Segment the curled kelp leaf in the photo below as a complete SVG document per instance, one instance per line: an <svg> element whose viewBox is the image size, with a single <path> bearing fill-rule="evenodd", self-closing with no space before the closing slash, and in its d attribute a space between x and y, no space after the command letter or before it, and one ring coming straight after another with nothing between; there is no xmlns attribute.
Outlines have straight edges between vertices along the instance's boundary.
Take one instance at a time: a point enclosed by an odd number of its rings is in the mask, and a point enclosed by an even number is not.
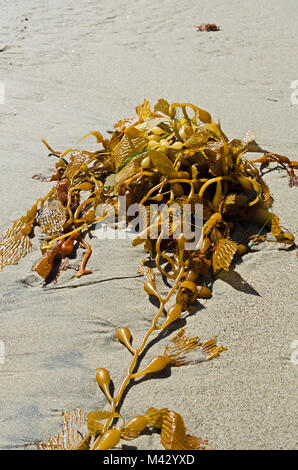
<svg viewBox="0 0 298 470"><path fill-rule="evenodd" d="M208 444L208 440L187 434L187 430L185 426L184 421L180 414L177 413L166 408L162 409L150 408L147 411L145 416L149 424L154 427L161 429L161 444L168 450L204 450Z"/></svg>

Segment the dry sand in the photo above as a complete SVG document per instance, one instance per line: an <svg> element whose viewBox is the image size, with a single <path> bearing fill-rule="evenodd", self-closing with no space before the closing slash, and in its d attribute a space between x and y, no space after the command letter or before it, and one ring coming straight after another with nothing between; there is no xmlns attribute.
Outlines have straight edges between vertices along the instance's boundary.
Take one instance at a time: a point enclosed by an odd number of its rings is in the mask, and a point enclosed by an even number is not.
<svg viewBox="0 0 298 470"><path fill-rule="evenodd" d="M6 83L6 102L0 105L1 210L0 233L15 219L24 214L40 194L45 194L51 184L32 180L31 175L41 172L48 175L53 164L40 140L42 136L57 150L74 146L79 138L91 130L107 131L116 120L134 115L134 107L146 98L155 102L160 96L172 101L190 101L210 111L213 117L220 120L227 136L241 138L247 130L253 131L262 147L297 159L297 105L291 104L291 81L298 79L297 54L297 1L179 0L81 1L79 7L72 1L0 0L0 79ZM60 429L60 412L79 406L86 410L101 409L107 402L95 383L95 367L108 367L117 388L130 358L115 338L116 326L126 325L133 331L135 344L141 339L155 311L143 291L141 279L135 277L138 261L143 254L142 248L132 248L129 242L93 241L94 254L89 262L94 274L76 281L73 270L68 271L56 286L45 291L30 269L40 255L36 239L33 252L17 266L10 267L0 274L0 338L6 346L5 364L0 367L0 449L16 449L34 441L45 440ZM187 318L187 333L207 339L217 334L219 343L229 348L219 359L196 366L172 369L170 376L143 381L128 392L122 410L127 418L142 413L150 406L167 407L182 414L189 432L207 438L214 449L291 449L296 447L295 407L297 366L291 363L291 342L297 338L297 260L295 252L280 251L273 244L248 255L228 274L221 274L215 282L213 299L202 302L196 313ZM266 177L275 198L274 211L288 230L297 234L297 188L290 188L279 172L271 172ZM129 444L140 449L161 449L158 434L143 436ZM214 22L222 26L219 33L199 33L194 26L203 22ZM163 349L166 339L147 352L147 359ZM122 276L131 278L99 282L107 278ZM91 139L84 147L95 148ZM67 284L76 288L59 289Z"/></svg>

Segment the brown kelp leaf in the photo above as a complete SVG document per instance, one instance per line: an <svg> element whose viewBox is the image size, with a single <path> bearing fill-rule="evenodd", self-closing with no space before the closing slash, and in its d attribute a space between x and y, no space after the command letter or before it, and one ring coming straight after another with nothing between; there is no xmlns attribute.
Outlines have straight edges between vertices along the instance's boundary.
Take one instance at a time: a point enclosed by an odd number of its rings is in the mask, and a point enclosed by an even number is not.
<svg viewBox="0 0 298 470"><path fill-rule="evenodd" d="M4 233L0 240L0 273L5 266L17 264L19 260L31 251L32 245L30 240L28 236L21 233L15 233L13 228Z"/></svg>
<svg viewBox="0 0 298 470"><path fill-rule="evenodd" d="M201 32L204 31L210 32L211 31L220 31L220 27L218 25L214 24L206 23L208 24L203 23L197 26L196 25L197 30Z"/></svg>
<svg viewBox="0 0 298 470"><path fill-rule="evenodd" d="M239 214L239 210L242 210L247 207L249 202L249 198L247 195L243 194L234 194L236 193L227 195L222 204L221 209L221 210L223 214L227 214L230 216L238 215Z"/></svg>
<svg viewBox="0 0 298 470"><path fill-rule="evenodd" d="M184 142L184 146L189 149L198 149L206 146L209 138L209 134L206 129L205 131L203 128L199 128L197 131Z"/></svg>
<svg viewBox="0 0 298 470"><path fill-rule="evenodd" d="M212 338L201 345L202 350L206 356L206 360L211 360L219 356L221 352L222 352L228 349L227 348L222 346L217 346L216 342L216 338Z"/></svg>
<svg viewBox="0 0 298 470"><path fill-rule="evenodd" d="M147 411L145 416L149 425L159 429L161 428L161 444L168 450L192 450L205 449L208 443L207 440L185 434L187 431L182 417L177 413L166 408L158 409L151 407Z"/></svg>
<svg viewBox="0 0 298 470"><path fill-rule="evenodd" d="M153 117L153 115L151 111L151 107L149 101L146 99L145 98L143 104L136 107L136 111L142 120L146 119L150 117Z"/></svg>
<svg viewBox="0 0 298 470"><path fill-rule="evenodd" d="M155 106L154 107L154 111L157 112L161 113L167 116L169 116L169 112L170 106L168 102L165 99L161 98L157 101L157 102Z"/></svg>
<svg viewBox="0 0 298 470"><path fill-rule="evenodd" d="M237 243L236 243L229 239L220 239L216 248L213 254L212 260L214 272L215 272L221 269L228 271L234 255L237 250Z"/></svg>
<svg viewBox="0 0 298 470"><path fill-rule="evenodd" d="M276 215L272 214L271 219L271 231L272 235L276 236L280 234L281 234L282 230L280 225L280 221L278 217Z"/></svg>
<svg viewBox="0 0 298 470"><path fill-rule="evenodd" d="M136 156L143 151L147 144L147 140L141 137L130 138L129 136L125 135L121 141L116 144L113 148L111 152L111 159L115 166L115 171L119 171L125 162L127 163L135 156Z"/></svg>
<svg viewBox="0 0 298 470"><path fill-rule="evenodd" d="M212 359L219 356L221 352L228 349L222 346L218 347L216 343L216 339L214 338L203 343L198 340L198 337L189 337L185 335L185 329L183 328L171 339L171 343L165 346L164 354L169 360L169 364L172 366L181 366L201 363L201 362ZM187 355L191 355L189 359L186 358ZM197 349L202 355L198 354ZM191 353L195 352L195 354Z"/></svg>
<svg viewBox="0 0 298 470"><path fill-rule="evenodd" d="M91 154L89 152L76 150L70 153L70 162L67 166L63 174L63 178L72 178L80 172L87 164L90 159Z"/></svg>
<svg viewBox="0 0 298 470"><path fill-rule="evenodd" d="M63 226L66 220L66 213L65 209L63 205L59 200L54 199L50 201L40 209L38 214L36 218L36 222L40 225L41 232L49 236L63 231Z"/></svg>
<svg viewBox="0 0 298 470"><path fill-rule="evenodd" d="M167 408L160 409L156 409L156 408L151 407L147 409L145 416L150 426L160 429L162 425L162 421L164 414L168 412Z"/></svg>
<svg viewBox="0 0 298 470"><path fill-rule="evenodd" d="M142 171L141 162L144 157L144 155L140 154L142 155L136 156L134 155L132 159L119 170L119 166L116 174L110 176L113 176L116 184L117 185L115 188L115 192L117 192L119 187L121 187L121 184L128 180L128 179L141 172Z"/></svg>
<svg viewBox="0 0 298 470"><path fill-rule="evenodd" d="M202 343L198 341L198 337L194 337L190 338L185 335L185 328L179 330L177 334L171 339L171 344L166 345L164 350L164 354L169 358L171 365L180 366L192 363L195 363L192 361L190 362L186 360L186 354L200 347Z"/></svg>
<svg viewBox="0 0 298 470"><path fill-rule="evenodd" d="M170 107L170 116L172 117L176 109L177 108L181 108L185 118L188 122L192 122L196 126L198 118L201 122L206 123L211 123L213 122L211 116L207 111L200 108L190 103L172 103ZM191 119L188 115L186 110L187 108L191 108L194 113L193 117Z"/></svg>
<svg viewBox="0 0 298 470"><path fill-rule="evenodd" d="M102 433L104 425L100 422L106 419L111 418L121 417L122 416L118 413L116 412L112 412L101 410L97 411L93 411L88 414L87 425L88 429L92 436L96 437Z"/></svg>
<svg viewBox="0 0 298 470"><path fill-rule="evenodd" d="M221 128L220 123L216 124L217 123L207 123L202 126L202 130L203 128L207 132L210 139L213 139L217 141L221 141L222 140L227 142L228 140L227 136L224 133Z"/></svg>
<svg viewBox="0 0 298 470"><path fill-rule="evenodd" d="M153 165L158 171L160 173L165 176L169 176L170 174L174 172L174 168L173 164L166 155L163 151L152 150L148 150L148 155Z"/></svg>
<svg viewBox="0 0 298 470"><path fill-rule="evenodd" d="M89 440L88 435L85 431L86 427L87 419L87 414L81 408L77 408L70 412L62 412L62 430L55 436L51 438L46 442L39 442L37 445L38 450L70 450L81 444L82 444L82 438L87 441Z"/></svg>
<svg viewBox="0 0 298 470"><path fill-rule="evenodd" d="M161 428L161 444L168 450L190 450L205 449L209 441L194 436L186 435L187 430L182 417L177 413L166 408L162 409L149 408L145 415L149 425L157 428Z"/></svg>
<svg viewBox="0 0 298 470"><path fill-rule="evenodd" d="M272 234L259 235L259 234L251 236L250 238L253 242L255 245L265 241L284 244L289 246L285 249L291 249L295 244L295 238L293 234L285 232L281 232L280 234L272 236Z"/></svg>
<svg viewBox="0 0 298 470"><path fill-rule="evenodd" d="M170 450L193 450L206 449L208 441L204 439L186 434L187 430L185 426L184 421L181 415L173 411L169 410L163 414L161 432L161 442L165 449Z"/></svg>
<svg viewBox="0 0 298 470"><path fill-rule="evenodd" d="M26 216L23 216L13 222L12 226L0 235L0 247L4 242L5 240L10 238L16 234L18 234L25 226L28 220Z"/></svg>

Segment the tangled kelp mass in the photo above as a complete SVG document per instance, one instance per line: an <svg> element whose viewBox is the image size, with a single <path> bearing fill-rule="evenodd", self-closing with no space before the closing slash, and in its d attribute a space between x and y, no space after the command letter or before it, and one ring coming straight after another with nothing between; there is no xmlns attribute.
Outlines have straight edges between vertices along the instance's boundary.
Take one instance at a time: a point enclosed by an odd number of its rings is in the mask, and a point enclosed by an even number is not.
<svg viewBox="0 0 298 470"><path fill-rule="evenodd" d="M165 348L163 354L155 357L144 368L139 370L139 359L151 335L172 325L199 300L212 297L212 275L222 269L228 271L233 260L244 255L252 245L265 241L277 241L289 250L295 243L294 236L282 229L279 219L270 210L273 200L268 186L262 178L262 172L272 161L287 172L290 186L298 185L294 170L298 164L283 156L263 151L256 143L252 134L248 132L243 140L230 140L213 120L208 112L188 103L170 103L160 98L152 111L148 100L136 108L136 117L117 122L109 140L95 130L82 138L94 136L101 147L98 151L92 152L69 149L64 152L56 152L44 141L52 158L57 158L55 173L49 178L35 176L42 180L55 181L55 185L46 196L38 199L31 209L0 236L0 270L11 264L15 264L31 250L31 240L36 226L44 237L41 247L43 256L33 268L47 283L57 282L60 271L67 268L67 261L77 246L87 250L75 276L80 277L93 272L85 267L93 250L84 238L89 229L114 217L114 226L118 227L123 219L128 226L132 224L132 214L128 209L137 203L140 213L139 226L131 245L135 246L143 243L147 257L140 261L139 272L143 277L145 292L160 304L150 327L138 348L132 346L132 334L126 326L117 328L117 338L133 356L117 395L111 395L109 370L98 368L96 374L97 382L110 403L111 409L93 411L86 416L79 410L63 415L63 432L46 443L40 443L38 448L55 449L73 448L98 450L112 448L122 440L134 439L149 426L160 430L162 443L166 449L199 449L207 447L207 441L188 435L182 417L177 413L168 409L149 408L144 415L134 417L126 422L119 409L124 392L130 382L142 376L159 372L166 368L194 364L217 357L226 348L217 346L215 338L204 342L186 336L184 330L180 330ZM171 287L165 298L158 291L155 277L159 271ZM259 159L249 161L245 155L250 151L264 153ZM202 207L202 225L198 228L197 207ZM175 294L177 300L168 305ZM196 239L191 245L190 235ZM239 230L243 237L239 243ZM125 200L125 210L120 206Z"/></svg>

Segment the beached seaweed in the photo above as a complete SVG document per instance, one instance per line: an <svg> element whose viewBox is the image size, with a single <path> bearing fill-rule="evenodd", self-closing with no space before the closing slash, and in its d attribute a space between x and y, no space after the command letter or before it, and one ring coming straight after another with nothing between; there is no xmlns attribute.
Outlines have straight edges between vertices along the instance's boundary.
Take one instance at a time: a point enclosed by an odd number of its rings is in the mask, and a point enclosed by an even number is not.
<svg viewBox="0 0 298 470"><path fill-rule="evenodd" d="M208 31L206 32L215 31L220 31L220 27L218 25L214 24L206 23L208 24L203 23L197 26L196 27L198 31Z"/></svg>
<svg viewBox="0 0 298 470"><path fill-rule="evenodd" d="M38 175L38 179L56 181L55 185L45 197L38 200L29 211L0 236L0 270L10 264L15 264L30 251L34 227L38 227L44 237L41 247L43 257L33 268L47 283L56 280L76 245L85 249L85 255L76 275L80 277L93 272L85 266L91 254L91 247L83 237L96 223L109 222L112 215L115 227L124 219L126 225L131 225L133 218L129 208L138 203L139 212L138 227L132 246L143 244L148 257L140 261L138 272L143 276L145 292L158 303L158 310L139 347L132 346L132 334L126 326L117 328L117 338L133 356L117 395L111 395L109 370L97 368L95 379L110 403L110 410L96 410L85 416L81 410L63 414L63 431L47 442L38 444L40 449L110 449L121 441L134 439L149 426L160 430L162 444L167 449L206 449L207 441L187 434L182 417L177 413L168 409L149 408L144 415L132 417L127 423L120 413L121 402L127 386L138 377L157 373L167 368L199 363L219 356L226 348L217 346L215 338L205 342L186 336L184 330L179 331L165 348L163 354L155 357L143 369L138 363L151 335L165 329L179 319L183 312L191 310L198 299L209 299L212 295L212 275L220 270L229 270L233 261L250 250L250 246L264 241L276 241L288 250L295 246L294 235L283 230L277 216L270 211L273 199L261 173L271 162L286 170L290 186L298 185L294 170L298 163L283 156L263 151L256 143L252 134L248 132L243 140L229 140L218 123L214 123L208 112L188 103L170 103L160 98L152 111L148 100L136 108L136 117L117 122L110 138L106 140L97 130L82 137L94 136L101 147L98 151L91 152L69 149L64 152L56 152L44 141L52 157L57 157L54 173L49 179ZM170 286L168 294L163 298L156 285L155 273L159 271ZM247 160L246 153L251 152L263 152L261 159ZM240 242L235 235L237 224L241 224L242 232L247 235ZM174 294L177 298L172 305L168 306ZM201 221L197 211L198 207L202 208ZM261 163L260 170L255 163Z"/></svg>

